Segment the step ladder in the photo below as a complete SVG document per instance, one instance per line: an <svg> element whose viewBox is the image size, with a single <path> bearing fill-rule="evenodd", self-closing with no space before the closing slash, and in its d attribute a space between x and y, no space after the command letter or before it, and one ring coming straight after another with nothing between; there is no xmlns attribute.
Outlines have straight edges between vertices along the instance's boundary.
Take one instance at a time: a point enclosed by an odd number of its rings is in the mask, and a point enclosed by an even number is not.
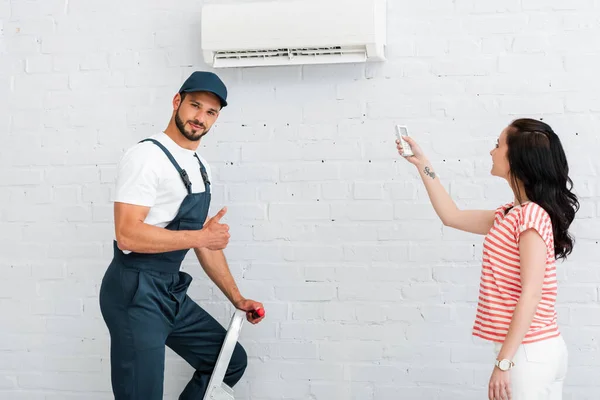
<svg viewBox="0 0 600 400"><path fill-rule="evenodd" d="M244 320L246 317L246 311L236 309L232 317L222 346L214 369L209 382L208 388L202 400L234 400L234 393L233 389L223 382L224 377L230 362L232 354L237 343ZM254 311L254 317L256 317L264 315L264 310Z"/></svg>

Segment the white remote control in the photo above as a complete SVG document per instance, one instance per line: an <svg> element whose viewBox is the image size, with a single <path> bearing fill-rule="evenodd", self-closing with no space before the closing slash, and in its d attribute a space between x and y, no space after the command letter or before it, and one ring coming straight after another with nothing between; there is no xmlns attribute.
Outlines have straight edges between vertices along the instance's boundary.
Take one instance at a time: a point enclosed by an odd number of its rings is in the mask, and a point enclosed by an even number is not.
<svg viewBox="0 0 600 400"><path fill-rule="evenodd" d="M412 156L414 155L410 146L403 137L408 135L408 131L406 126L398 125L396 125L396 135L403 149L402 156L406 157L408 156Z"/></svg>

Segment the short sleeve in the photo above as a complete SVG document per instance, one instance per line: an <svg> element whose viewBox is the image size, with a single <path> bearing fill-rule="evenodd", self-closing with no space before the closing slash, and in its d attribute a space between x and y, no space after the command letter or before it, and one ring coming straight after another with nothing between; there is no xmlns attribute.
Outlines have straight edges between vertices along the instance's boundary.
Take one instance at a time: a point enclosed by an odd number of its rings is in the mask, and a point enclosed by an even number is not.
<svg viewBox="0 0 600 400"><path fill-rule="evenodd" d="M515 231L516 241L518 245L521 233L530 229L535 229L549 248L553 238L552 231L552 223L549 215L542 207L535 203L528 203L522 207L520 214L520 218L517 219L518 225Z"/></svg>
<svg viewBox="0 0 600 400"><path fill-rule="evenodd" d="M142 143L138 144L127 151L120 160L117 170L116 184L114 202L119 202L149 207L154 206L157 195L157 190L159 181L157 172L155 169L156 163L151 161L155 154L151 144Z"/></svg>

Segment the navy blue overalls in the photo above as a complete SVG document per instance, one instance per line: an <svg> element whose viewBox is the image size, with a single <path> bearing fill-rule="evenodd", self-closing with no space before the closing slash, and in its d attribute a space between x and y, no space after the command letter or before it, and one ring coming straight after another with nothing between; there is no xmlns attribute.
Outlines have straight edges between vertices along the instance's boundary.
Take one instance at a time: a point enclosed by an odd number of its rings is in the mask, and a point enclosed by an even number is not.
<svg viewBox="0 0 600 400"><path fill-rule="evenodd" d="M179 398L181 400L201 400L207 388L210 377L226 334L226 329L190 298L186 292L192 280L190 275L180 270L180 265L189 250L182 250L151 254L135 253L124 254L114 241L114 257L103 278L100 293L100 305L103 317L109 329L111 341L111 379L115 400L162 400L165 357L165 345L185 359L196 371ZM168 150L159 142L152 139L145 139L160 147L180 174L188 193L181 205L176 216L165 228L171 230L198 230L202 228L207 217L211 198L210 185L204 165L198 160L206 190L201 193L193 193L187 172L181 168ZM237 343L224 380L231 387L241 379L247 364L247 356L241 345Z"/></svg>

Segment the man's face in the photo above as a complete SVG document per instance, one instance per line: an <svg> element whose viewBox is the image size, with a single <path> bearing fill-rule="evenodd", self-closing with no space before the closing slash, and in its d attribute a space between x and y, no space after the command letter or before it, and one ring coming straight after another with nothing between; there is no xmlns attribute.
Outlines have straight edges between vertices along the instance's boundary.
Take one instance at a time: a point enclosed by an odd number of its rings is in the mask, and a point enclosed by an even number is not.
<svg viewBox="0 0 600 400"><path fill-rule="evenodd" d="M190 141L198 141L202 137L207 134L219 115L221 107L218 97L211 93L205 92L194 92L185 94L181 100L181 95L177 94L174 99L175 115L175 123L180 132Z"/></svg>

